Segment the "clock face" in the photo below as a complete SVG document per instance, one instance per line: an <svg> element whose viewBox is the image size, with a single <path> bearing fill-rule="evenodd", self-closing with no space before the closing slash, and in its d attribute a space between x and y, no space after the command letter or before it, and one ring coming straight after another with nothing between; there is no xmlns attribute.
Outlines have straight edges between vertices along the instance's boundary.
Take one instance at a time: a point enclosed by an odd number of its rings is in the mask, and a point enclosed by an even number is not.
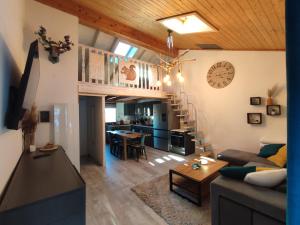
<svg viewBox="0 0 300 225"><path fill-rule="evenodd" d="M224 61L221 61L213 65L209 70L207 76L207 81L211 87L220 89L225 87L231 83L234 77L234 68L232 64L228 62Z"/></svg>

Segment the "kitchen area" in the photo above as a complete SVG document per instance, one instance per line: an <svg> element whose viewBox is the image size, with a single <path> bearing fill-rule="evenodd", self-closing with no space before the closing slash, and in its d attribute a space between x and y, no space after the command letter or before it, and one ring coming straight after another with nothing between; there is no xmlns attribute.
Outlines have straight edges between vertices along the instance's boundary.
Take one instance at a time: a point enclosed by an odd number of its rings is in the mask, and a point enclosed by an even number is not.
<svg viewBox="0 0 300 225"><path fill-rule="evenodd" d="M106 144L111 144L110 134L114 131L121 131L129 134L133 133L137 133L145 135L144 145L153 149L176 153L183 155L194 153L194 144L191 140L192 136L188 135L188 131L180 129L180 119L176 115L176 114L166 100L116 96L107 96L105 104L106 116L105 131L106 129ZM185 148L190 148L186 150Z"/></svg>

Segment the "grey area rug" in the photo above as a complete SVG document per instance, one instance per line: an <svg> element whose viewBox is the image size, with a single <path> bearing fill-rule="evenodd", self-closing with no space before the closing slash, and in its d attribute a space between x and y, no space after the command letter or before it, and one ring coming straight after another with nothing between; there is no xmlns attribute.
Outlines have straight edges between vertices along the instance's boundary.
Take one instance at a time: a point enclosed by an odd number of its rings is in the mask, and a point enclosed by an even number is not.
<svg viewBox="0 0 300 225"><path fill-rule="evenodd" d="M159 215L170 225L211 225L210 212L209 200L207 199L202 201L202 206L200 207L183 198L175 193L169 191L169 180L168 175L164 175L150 181L136 186L132 188L132 191L143 201Z"/></svg>

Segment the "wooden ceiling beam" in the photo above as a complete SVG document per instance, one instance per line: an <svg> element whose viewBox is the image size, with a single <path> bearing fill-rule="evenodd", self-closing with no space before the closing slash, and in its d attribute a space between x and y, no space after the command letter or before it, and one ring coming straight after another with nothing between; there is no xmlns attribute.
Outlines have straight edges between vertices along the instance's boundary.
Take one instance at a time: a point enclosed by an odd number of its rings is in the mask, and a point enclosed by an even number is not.
<svg viewBox="0 0 300 225"><path fill-rule="evenodd" d="M89 8L88 8L73 0L36 0L36 1L47 5L78 17L81 24L100 30L115 36L123 39L129 42L166 55L174 57L178 55L178 50L179 49L175 48L171 55L169 50L165 42L150 35L140 31L134 28L121 23L109 17Z"/></svg>

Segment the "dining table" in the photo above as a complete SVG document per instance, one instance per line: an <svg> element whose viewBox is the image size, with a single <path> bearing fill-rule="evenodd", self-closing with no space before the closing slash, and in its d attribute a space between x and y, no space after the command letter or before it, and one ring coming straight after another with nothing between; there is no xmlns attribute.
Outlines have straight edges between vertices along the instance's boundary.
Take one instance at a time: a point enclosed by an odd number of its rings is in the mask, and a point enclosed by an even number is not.
<svg viewBox="0 0 300 225"><path fill-rule="evenodd" d="M140 133L127 130L115 130L113 131L106 131L111 135L117 135L124 139L123 140L124 149L123 154L124 160L127 160L127 147L128 139L134 139L142 137L143 133Z"/></svg>

